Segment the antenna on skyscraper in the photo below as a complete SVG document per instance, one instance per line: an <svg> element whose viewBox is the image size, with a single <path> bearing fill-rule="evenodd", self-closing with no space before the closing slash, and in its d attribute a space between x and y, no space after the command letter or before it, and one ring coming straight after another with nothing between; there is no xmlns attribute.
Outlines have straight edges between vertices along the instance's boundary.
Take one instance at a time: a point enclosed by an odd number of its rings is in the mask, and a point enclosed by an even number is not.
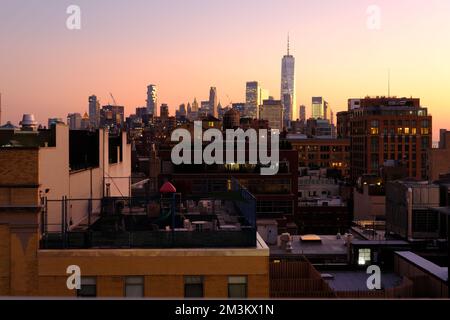
<svg viewBox="0 0 450 320"><path fill-rule="evenodd" d="M290 54L290 36L288 31L287 44L287 56L291 55Z"/></svg>

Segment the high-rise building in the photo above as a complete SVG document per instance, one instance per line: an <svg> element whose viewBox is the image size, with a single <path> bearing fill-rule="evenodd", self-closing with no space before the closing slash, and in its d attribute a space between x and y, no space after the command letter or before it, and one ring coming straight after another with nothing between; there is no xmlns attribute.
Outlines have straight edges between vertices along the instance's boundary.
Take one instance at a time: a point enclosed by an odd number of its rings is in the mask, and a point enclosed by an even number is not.
<svg viewBox="0 0 450 320"><path fill-rule="evenodd" d="M125 120L124 111L124 106L119 106L107 105L102 107L100 114L101 114L101 120L100 125L103 127L108 126L106 127L113 128L122 128L124 124Z"/></svg>
<svg viewBox="0 0 450 320"><path fill-rule="evenodd" d="M269 99L269 91L261 87L257 81L246 82L246 100L245 107L241 115L255 119L259 119L259 108L263 103L263 101Z"/></svg>
<svg viewBox="0 0 450 320"><path fill-rule="evenodd" d="M67 117L67 125L68 125L70 130L80 130L82 127L82 117L80 113L69 113Z"/></svg>
<svg viewBox="0 0 450 320"><path fill-rule="evenodd" d="M267 120L269 124L269 129L277 129L281 132L284 128L284 112L283 107L280 100L265 100L260 108L260 119Z"/></svg>
<svg viewBox="0 0 450 320"><path fill-rule="evenodd" d="M160 118L163 120L167 120L169 117L169 108L167 104L162 104L160 107Z"/></svg>
<svg viewBox="0 0 450 320"><path fill-rule="evenodd" d="M338 114L339 135L344 138L349 135L351 142L351 171L352 179L356 181L361 176L365 174L380 175L380 169L390 162L394 162L400 167L404 168L408 177L423 179L427 179L427 151L432 145L432 119L426 108L420 106L420 99L414 98L403 98L381 97L369 98L361 99L358 108ZM350 122L350 127L343 125L342 121Z"/></svg>
<svg viewBox="0 0 450 320"><path fill-rule="evenodd" d="M210 88L209 103L209 114L215 117L216 118L218 118L218 100L217 91L216 87L212 87Z"/></svg>
<svg viewBox="0 0 450 320"><path fill-rule="evenodd" d="M91 122L91 127L96 128L98 128L100 124L100 103L95 95L91 95L89 98L89 118Z"/></svg>
<svg viewBox="0 0 450 320"><path fill-rule="evenodd" d="M322 97L313 97L312 100L312 118L315 119L322 119L322 120L326 119L326 115L327 103Z"/></svg>
<svg viewBox="0 0 450 320"><path fill-rule="evenodd" d="M198 103L196 98L194 98L194 100L192 104L191 111L194 112L198 112L199 108L199 103Z"/></svg>
<svg viewBox="0 0 450 320"><path fill-rule="evenodd" d="M258 102L258 107L262 105L264 101L269 99L269 90L265 89L261 87L258 89L260 90Z"/></svg>
<svg viewBox="0 0 450 320"><path fill-rule="evenodd" d="M301 105L299 109L300 109L299 113L299 117L300 121L306 122L306 106L302 105Z"/></svg>
<svg viewBox="0 0 450 320"><path fill-rule="evenodd" d="M255 119L259 117L258 113L259 105L262 104L260 99L261 91L259 84L257 81L246 82L246 103L245 110L243 115L249 117L253 118Z"/></svg>
<svg viewBox="0 0 450 320"><path fill-rule="evenodd" d="M0 94L0 126L2 122L2 107L1 92Z"/></svg>
<svg viewBox="0 0 450 320"><path fill-rule="evenodd" d="M157 96L157 89L156 85L149 85L147 88L147 99L146 101L147 105L148 113L154 116L157 116L157 103L158 105Z"/></svg>
<svg viewBox="0 0 450 320"><path fill-rule="evenodd" d="M295 59L290 53L290 43L288 37L287 53L282 60L281 85L281 95L280 93L281 100L284 110L284 116L285 122L295 121L298 114L296 102L295 83Z"/></svg>

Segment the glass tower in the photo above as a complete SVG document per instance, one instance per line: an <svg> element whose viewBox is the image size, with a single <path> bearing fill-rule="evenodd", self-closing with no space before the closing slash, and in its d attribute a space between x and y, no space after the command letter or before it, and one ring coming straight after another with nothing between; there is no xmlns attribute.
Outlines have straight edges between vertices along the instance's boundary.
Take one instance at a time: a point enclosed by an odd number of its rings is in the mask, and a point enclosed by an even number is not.
<svg viewBox="0 0 450 320"><path fill-rule="evenodd" d="M290 53L290 45L289 38L288 36L287 55L283 56L282 62L281 85L281 100L284 110L284 115L285 123L289 124L291 120L295 121L298 114L296 105L295 82L295 59Z"/></svg>

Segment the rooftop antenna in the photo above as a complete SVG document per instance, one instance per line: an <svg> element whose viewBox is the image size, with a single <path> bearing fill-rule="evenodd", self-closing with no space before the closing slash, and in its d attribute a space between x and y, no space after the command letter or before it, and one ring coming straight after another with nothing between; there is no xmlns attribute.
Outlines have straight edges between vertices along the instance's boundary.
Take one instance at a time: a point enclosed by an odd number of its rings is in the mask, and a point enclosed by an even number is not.
<svg viewBox="0 0 450 320"><path fill-rule="evenodd" d="M291 55L290 54L290 36L288 31L287 46L287 56Z"/></svg>

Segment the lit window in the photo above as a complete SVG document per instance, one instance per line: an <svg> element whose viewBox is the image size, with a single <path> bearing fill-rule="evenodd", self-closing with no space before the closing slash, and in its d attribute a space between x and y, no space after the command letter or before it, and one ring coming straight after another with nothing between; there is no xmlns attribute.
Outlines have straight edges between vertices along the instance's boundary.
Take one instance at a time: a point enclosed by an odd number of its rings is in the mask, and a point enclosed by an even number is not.
<svg viewBox="0 0 450 320"><path fill-rule="evenodd" d="M404 130L406 131L404 131L406 135L409 135L410 133L410 128L405 128Z"/></svg>
<svg viewBox="0 0 450 320"><path fill-rule="evenodd" d="M358 264L363 266L364 265L370 264L371 260L371 250L369 249L359 249L358 262Z"/></svg>
<svg viewBox="0 0 450 320"><path fill-rule="evenodd" d="M378 135L379 133L379 129L374 127L372 129L371 127L370 133L371 131L371 135Z"/></svg>
<svg viewBox="0 0 450 320"><path fill-rule="evenodd" d="M247 296L247 277L245 276L232 276L228 278L228 294L229 298L246 298Z"/></svg>

